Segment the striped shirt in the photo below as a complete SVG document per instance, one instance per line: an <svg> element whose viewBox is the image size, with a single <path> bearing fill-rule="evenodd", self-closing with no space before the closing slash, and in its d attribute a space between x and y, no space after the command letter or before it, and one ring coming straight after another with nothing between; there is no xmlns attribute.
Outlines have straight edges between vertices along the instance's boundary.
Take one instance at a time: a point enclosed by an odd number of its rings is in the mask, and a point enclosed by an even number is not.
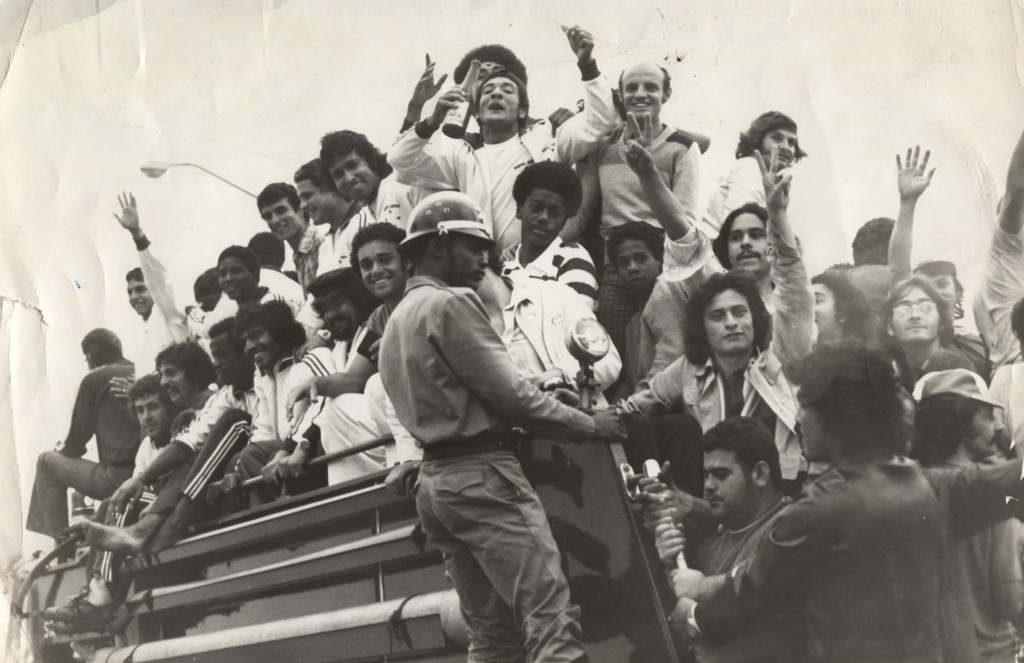
<svg viewBox="0 0 1024 663"><path fill-rule="evenodd" d="M511 247L503 254L504 267L501 275L506 276L521 270L529 277L549 281L556 281L571 288L584 298L591 309L595 309L597 293L597 284L595 268L589 253L579 244L556 238L536 259L524 266L520 260L521 244Z"/></svg>

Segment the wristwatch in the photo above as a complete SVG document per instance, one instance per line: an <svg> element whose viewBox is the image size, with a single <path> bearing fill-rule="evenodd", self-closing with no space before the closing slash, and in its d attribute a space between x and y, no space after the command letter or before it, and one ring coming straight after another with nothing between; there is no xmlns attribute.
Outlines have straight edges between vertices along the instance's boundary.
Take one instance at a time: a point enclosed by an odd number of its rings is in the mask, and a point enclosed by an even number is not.
<svg viewBox="0 0 1024 663"><path fill-rule="evenodd" d="M298 445L301 450L307 452L311 449L311 444L309 440L303 439L299 441Z"/></svg>

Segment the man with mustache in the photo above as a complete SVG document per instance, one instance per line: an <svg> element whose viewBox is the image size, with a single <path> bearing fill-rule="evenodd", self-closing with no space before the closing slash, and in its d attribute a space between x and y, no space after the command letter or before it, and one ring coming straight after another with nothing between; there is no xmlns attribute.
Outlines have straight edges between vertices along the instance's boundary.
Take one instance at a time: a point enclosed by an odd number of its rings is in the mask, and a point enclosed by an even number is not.
<svg viewBox="0 0 1024 663"><path fill-rule="evenodd" d="M773 289L768 258L768 237L767 228L769 215L768 210L756 203L749 203L734 210L726 217L719 233L711 245L720 264L727 270L735 270L749 275L756 283L764 301L771 309Z"/></svg>
<svg viewBox="0 0 1024 663"><path fill-rule="evenodd" d="M307 213L301 200L301 194L292 185L285 183L272 183L264 188L257 198L257 204L261 218L266 222L271 233L279 239L287 243L292 250L292 258L301 287L305 291L316 274L318 249L323 237L310 222L311 218ZM300 169L295 178L298 187L300 182L299 175L304 170Z"/></svg>
<svg viewBox="0 0 1024 663"><path fill-rule="evenodd" d="M540 161L558 161L570 164L584 157L596 147L602 135L614 128L616 121L610 86L601 75L592 56L594 41L588 32L576 26L564 29L581 71L586 98L583 112L560 125L554 132L539 130L536 123L528 131L526 127L529 105L526 84L506 69L492 69L481 75L476 91L453 87L439 97L431 114L401 136L388 153L388 160L400 181L433 189L458 189L480 204L494 236L498 251L502 252L520 243L520 229L516 222L516 204L512 194L514 179L529 164ZM437 134L448 111L468 101L481 129L481 134L467 134L463 139L453 140Z"/></svg>
<svg viewBox="0 0 1024 663"><path fill-rule="evenodd" d="M788 217L790 175L780 175L778 161L770 169L761 162L770 213L768 228L774 248L769 277L775 285L773 311L768 311L758 283L741 270L708 276L690 295L686 309L685 354L649 380L649 387L636 393L618 405L622 411L640 413L649 419L663 409L685 412L698 420L704 432L727 417L738 415L754 418L773 431L787 492L796 491L807 468L796 432L796 400L789 374L810 350L813 327L813 295L806 269Z"/></svg>

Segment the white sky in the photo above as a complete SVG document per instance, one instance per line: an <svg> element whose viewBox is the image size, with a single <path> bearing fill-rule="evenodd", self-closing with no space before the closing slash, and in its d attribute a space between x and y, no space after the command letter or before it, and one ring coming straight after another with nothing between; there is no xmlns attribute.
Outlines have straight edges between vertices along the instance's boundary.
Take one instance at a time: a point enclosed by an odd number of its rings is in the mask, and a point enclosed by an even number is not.
<svg viewBox="0 0 1024 663"><path fill-rule="evenodd" d="M317 154L319 136L342 127L362 131L383 149L394 139L426 52L447 72L472 46L499 41L514 49L529 68L531 109L537 117L581 98L575 61L557 24L579 23L596 34L598 63L611 81L631 58L659 59L672 71L675 92L664 113L669 123L711 135L713 145L703 161L703 198L730 165L738 132L763 110L780 109L797 119L801 143L811 156L797 168L791 212L813 272L848 258L855 228L871 217L896 214L894 153L916 143L930 147L939 172L919 208L917 258L942 254L955 259L969 278L981 260L1011 150L1024 124L1024 105L1015 25L1022 25L1022 0L866 0L838 4L821 0L675 0L409 1L401 2L190 0L64 0L54 3L0 0L0 51L13 53L0 96L0 293L42 310L45 326L29 307L6 301L0 325L0 399L0 443L10 459L0 475L0 492L7 506L0 520L0 556L19 550L36 455L65 435L73 396L86 367L77 343L88 329L105 325L130 340L138 323L123 291L124 273L137 264L133 244L111 217L119 190L133 190L154 249L172 272L180 306L190 302L192 281L229 243L242 243L264 227L252 200L198 171L178 168L157 181L143 177L138 167L149 160L198 162L255 192L271 181L289 181L296 167ZM29 534L25 548L40 548L46 540Z"/></svg>

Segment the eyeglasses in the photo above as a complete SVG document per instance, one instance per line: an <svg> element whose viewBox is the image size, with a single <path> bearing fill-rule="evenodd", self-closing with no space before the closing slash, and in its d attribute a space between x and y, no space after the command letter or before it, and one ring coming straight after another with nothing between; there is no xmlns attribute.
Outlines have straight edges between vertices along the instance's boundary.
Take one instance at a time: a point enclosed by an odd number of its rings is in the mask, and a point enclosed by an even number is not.
<svg viewBox="0 0 1024 663"><path fill-rule="evenodd" d="M915 311L921 315L928 315L937 312L938 308L935 302L929 299L924 299L913 302L900 302L893 307L893 318L904 320L910 317Z"/></svg>

